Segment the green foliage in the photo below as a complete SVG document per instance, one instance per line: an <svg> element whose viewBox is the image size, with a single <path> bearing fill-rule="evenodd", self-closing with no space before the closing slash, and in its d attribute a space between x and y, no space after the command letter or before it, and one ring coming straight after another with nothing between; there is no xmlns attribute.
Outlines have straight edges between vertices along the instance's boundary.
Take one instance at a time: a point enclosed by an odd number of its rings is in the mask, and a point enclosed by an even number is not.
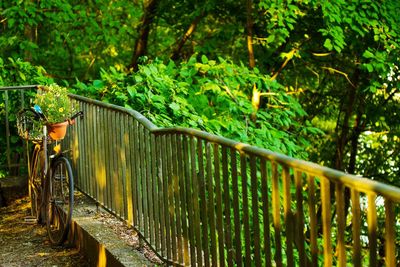
<svg viewBox="0 0 400 267"><path fill-rule="evenodd" d="M141 11L132 1L90 1L83 3L79 1L54 0L50 1L1 1L0 6L0 19L3 30L0 36L0 44L1 48L0 57L7 57L11 55L16 58L23 58L37 65L43 66L58 79L74 80L74 76L84 79L88 76L97 75L99 68L110 65L125 65L123 59L130 58L132 37L135 33L135 28L139 22Z"/></svg>
<svg viewBox="0 0 400 267"><path fill-rule="evenodd" d="M77 83L78 92L89 93L94 97L139 111L159 126L171 126L176 125L200 129L237 140L299 157L307 157L304 148L307 144L307 135L314 135L316 130L304 123L302 119L306 114L299 103L285 91L283 87L276 82L271 82L269 77L261 74L258 69L250 70L242 65L236 65L225 59L209 60L204 54L199 62L196 57L191 57L189 61L177 65L171 61L166 65L157 60L150 64L140 66L139 72L129 75L119 72L113 66L108 71L102 70L102 80L95 80L90 86L83 83ZM254 112L250 96L254 85L261 91L270 93L262 100L262 107L257 113L256 121L250 118Z"/></svg>
<svg viewBox="0 0 400 267"><path fill-rule="evenodd" d="M19 59L15 59L11 58L3 59L0 56L0 86L8 86L30 84L47 84L52 82L51 78L46 77L46 73L42 67L35 67L30 64ZM17 112L23 107L29 106L29 99L35 95L36 91L28 91L23 95L21 91L11 91L7 93L8 101L8 108L10 132L10 146L12 150L11 153L12 158L17 155L22 155L23 146L21 141L18 137L16 128L15 128ZM6 94L0 91L0 143L4 147L6 147L6 138L5 134L6 130L5 122L6 110L5 101ZM6 153L0 153L0 165L6 164ZM0 173L6 171L0 169ZM23 96L24 101L21 101L22 97ZM5 149L1 151L5 152Z"/></svg>

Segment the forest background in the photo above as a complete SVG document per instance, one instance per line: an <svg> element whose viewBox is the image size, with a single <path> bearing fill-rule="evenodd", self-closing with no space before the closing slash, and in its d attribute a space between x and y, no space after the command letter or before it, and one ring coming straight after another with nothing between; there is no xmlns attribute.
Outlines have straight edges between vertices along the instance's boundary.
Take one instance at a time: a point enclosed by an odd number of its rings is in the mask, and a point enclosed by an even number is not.
<svg viewBox="0 0 400 267"><path fill-rule="evenodd" d="M122 0L115 1L105 0L70 1L64 0L20 0L0 2L0 85L45 84L56 82L69 88L73 92L137 110L159 126L179 125L203 130L355 174L400 186L400 135L399 88L400 2L395 0L379 1L277 0L216 1ZM4 132L4 100L0 99L0 130ZM12 140L15 148L19 141L17 137ZM6 155L0 155L0 161L4 163ZM11 101L17 101L17 96L11 96ZM0 135L0 144L6 141ZM13 114L9 121L16 121Z"/></svg>

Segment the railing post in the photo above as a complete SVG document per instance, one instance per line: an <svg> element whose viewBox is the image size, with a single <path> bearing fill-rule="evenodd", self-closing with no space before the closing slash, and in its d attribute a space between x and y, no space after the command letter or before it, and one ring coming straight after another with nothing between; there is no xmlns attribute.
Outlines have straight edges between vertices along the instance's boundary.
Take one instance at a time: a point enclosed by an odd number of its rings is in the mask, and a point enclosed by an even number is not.
<svg viewBox="0 0 400 267"><path fill-rule="evenodd" d="M6 135L6 149L7 165L8 171L11 171L11 157L10 152L11 154L10 147L10 137L9 118L9 114L8 109L9 107L8 92L7 89L4 93L5 105L5 117Z"/></svg>

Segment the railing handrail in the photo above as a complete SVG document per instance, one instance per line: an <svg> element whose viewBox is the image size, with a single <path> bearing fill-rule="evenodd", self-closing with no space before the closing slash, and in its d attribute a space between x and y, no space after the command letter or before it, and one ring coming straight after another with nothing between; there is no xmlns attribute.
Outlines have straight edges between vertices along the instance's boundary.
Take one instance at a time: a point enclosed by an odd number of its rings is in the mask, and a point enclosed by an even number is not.
<svg viewBox="0 0 400 267"><path fill-rule="evenodd" d="M160 129L156 126L144 116L140 113L132 109L128 109L123 107L108 103L82 96L74 94L70 94L71 98L84 101L88 103L97 105L108 109L117 110L124 113L128 114L132 116L137 120L143 124L147 129L151 131L157 130Z"/></svg>
<svg viewBox="0 0 400 267"><path fill-rule="evenodd" d="M20 86L4 86L0 87L0 91L18 90L25 90L38 88L41 85L24 85Z"/></svg>

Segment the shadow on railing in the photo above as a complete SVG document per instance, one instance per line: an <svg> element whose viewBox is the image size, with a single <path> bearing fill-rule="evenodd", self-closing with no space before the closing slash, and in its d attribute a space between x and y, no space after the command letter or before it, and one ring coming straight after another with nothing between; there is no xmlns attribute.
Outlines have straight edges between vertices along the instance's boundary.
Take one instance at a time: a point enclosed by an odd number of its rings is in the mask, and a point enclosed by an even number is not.
<svg viewBox="0 0 400 267"><path fill-rule="evenodd" d="M79 96L73 95L86 116L71 133L70 142L78 178L77 185L85 192L135 228L151 247L169 264L200 266L283 266L320 266L345 265L396 266L396 244L399 232L397 223L399 218L395 210L399 208L400 189L367 179L350 175L314 164L196 130L178 127L165 129L158 128L137 112Z"/></svg>
<svg viewBox="0 0 400 267"><path fill-rule="evenodd" d="M399 214L400 189L371 180L350 175L314 164L196 130L178 127L165 129L156 127L138 112L76 95L71 95L85 114L85 119L77 121L77 127L71 127L63 147L69 147L79 189L96 200L107 209L136 229L140 235L167 264L189 266L320 266L345 265L396 266L399 240Z"/></svg>

